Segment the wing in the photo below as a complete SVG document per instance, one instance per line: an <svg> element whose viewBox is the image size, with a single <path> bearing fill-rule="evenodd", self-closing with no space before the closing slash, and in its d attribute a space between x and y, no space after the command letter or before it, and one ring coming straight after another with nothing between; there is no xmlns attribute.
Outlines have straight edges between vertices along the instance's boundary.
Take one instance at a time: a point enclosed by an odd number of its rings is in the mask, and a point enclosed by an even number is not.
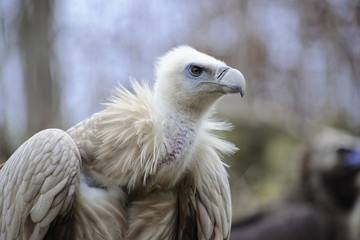
<svg viewBox="0 0 360 240"><path fill-rule="evenodd" d="M192 174L194 185L190 194L190 201L185 208L181 196L180 199L182 210L182 215L180 218L180 230L183 239L193 239L194 231L196 231L197 239L204 239L208 240L213 239L229 239L231 224L231 204L230 189L228 181L228 176L223 164L215 150L211 147L203 144L194 156L198 158Z"/></svg>
<svg viewBox="0 0 360 240"><path fill-rule="evenodd" d="M50 129L39 132L32 137L21 146L17 150L6 163L0 173L0 189L1 193L0 202L0 239L40 239L44 238L50 228L50 230L47 236L51 239L66 238L71 231L69 222L71 217L71 211L73 206L76 190L79 183L80 167L80 155L76 146L70 137L64 131L55 129ZM50 236L51 233L57 234L61 231L62 235ZM56 231L56 224L59 224L61 230Z"/></svg>
<svg viewBox="0 0 360 240"><path fill-rule="evenodd" d="M231 224L231 206L230 189L226 173L224 168L221 164L220 169L214 169L209 171L201 177L203 177L201 186L196 189L196 191L191 200L197 214L197 219L198 235L199 239L229 239Z"/></svg>
<svg viewBox="0 0 360 240"><path fill-rule="evenodd" d="M99 113L96 113L91 116L80 122L66 131L73 140L78 148L81 155L82 163L90 166L95 159L96 159L95 154L97 147L98 149L99 141L95 138L98 134L99 126L101 123L101 118Z"/></svg>

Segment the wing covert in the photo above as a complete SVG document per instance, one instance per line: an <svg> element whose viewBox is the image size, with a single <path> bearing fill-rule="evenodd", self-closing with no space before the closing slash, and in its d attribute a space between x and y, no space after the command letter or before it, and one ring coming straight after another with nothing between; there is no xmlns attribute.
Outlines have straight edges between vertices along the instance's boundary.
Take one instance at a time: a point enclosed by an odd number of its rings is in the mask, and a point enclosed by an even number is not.
<svg viewBox="0 0 360 240"><path fill-rule="evenodd" d="M231 223L232 218L231 209L231 201L230 190L227 173L224 166L215 150L213 148L204 146L197 154L198 159L195 173L200 173L193 176L195 180L195 193L190 197L192 205L196 213L197 217L198 239L229 239L230 235Z"/></svg>
<svg viewBox="0 0 360 240"><path fill-rule="evenodd" d="M17 149L0 171L0 189L1 193L0 202L0 210L1 226L0 239L41 239L46 235L47 231L52 223L57 217L61 217L63 222L67 218L73 206L76 190L79 183L81 158L78 150L75 144L68 134L61 130L55 129L49 129L37 133Z"/></svg>

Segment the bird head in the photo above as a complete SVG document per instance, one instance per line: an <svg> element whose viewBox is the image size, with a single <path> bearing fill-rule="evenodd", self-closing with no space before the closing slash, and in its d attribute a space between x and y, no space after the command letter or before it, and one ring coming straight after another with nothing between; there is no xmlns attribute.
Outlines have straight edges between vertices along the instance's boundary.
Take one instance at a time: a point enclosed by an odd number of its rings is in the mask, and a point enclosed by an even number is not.
<svg viewBox="0 0 360 240"><path fill-rule="evenodd" d="M310 145L311 151L310 166L309 166L312 170L324 172L325 171L330 171L336 168L342 168L347 169L360 170L360 138L344 131L328 127L324 127L314 138Z"/></svg>
<svg viewBox="0 0 360 240"><path fill-rule="evenodd" d="M237 70L227 66L225 63L198 51L188 46L180 46L170 51L164 56L160 58L155 69L156 74L155 91L155 99L163 109L175 109L178 111L192 111L200 114L205 113L214 102L223 95L231 93L239 93L243 97L245 90L245 80L243 74Z"/></svg>
<svg viewBox="0 0 360 240"><path fill-rule="evenodd" d="M327 204L331 204L337 208L348 211L352 209L357 200L358 192L360 188L360 138L344 131L331 128L324 128L319 134L314 137L309 150L304 159L303 174L303 182L310 188L314 198L323 205Z"/></svg>

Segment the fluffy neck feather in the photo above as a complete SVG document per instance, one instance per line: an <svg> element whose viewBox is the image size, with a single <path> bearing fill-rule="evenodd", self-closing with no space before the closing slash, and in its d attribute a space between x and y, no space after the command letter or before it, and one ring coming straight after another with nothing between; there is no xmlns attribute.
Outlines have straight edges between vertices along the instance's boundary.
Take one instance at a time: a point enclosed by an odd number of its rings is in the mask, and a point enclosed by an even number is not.
<svg viewBox="0 0 360 240"><path fill-rule="evenodd" d="M130 190L143 185L167 188L174 186L185 169L188 158L188 154L191 150L196 137L196 133L199 126L199 121L195 120L193 116L176 110L163 112L159 107L154 100L153 93L147 86L142 86L134 81L133 87L135 94L131 93L125 89L119 90L117 96L99 116L101 119L101 124L98 136L100 144L97 153L97 158L94 162L93 167L96 171L100 172L105 175L114 182L122 186L128 186Z"/></svg>
<svg viewBox="0 0 360 240"><path fill-rule="evenodd" d="M192 166L192 154L197 146L199 134L209 140L204 142L211 148L217 149L218 145L212 146L210 139L216 139L207 130L209 119L205 116L197 116L190 111L186 112L182 109L168 109L164 111L163 105L159 106L154 98L153 91L135 82L133 84L134 94L124 89L118 91L117 97L108 105L107 109L100 113L101 124L98 137L100 144L96 153L97 158L93 164L93 168L106 176L113 182L121 186L127 186L129 190L146 186L150 192L152 188L168 189L175 186L185 171ZM220 150L224 152L235 149L232 145ZM218 124L222 131L226 128L224 124ZM212 125L212 130L217 128Z"/></svg>

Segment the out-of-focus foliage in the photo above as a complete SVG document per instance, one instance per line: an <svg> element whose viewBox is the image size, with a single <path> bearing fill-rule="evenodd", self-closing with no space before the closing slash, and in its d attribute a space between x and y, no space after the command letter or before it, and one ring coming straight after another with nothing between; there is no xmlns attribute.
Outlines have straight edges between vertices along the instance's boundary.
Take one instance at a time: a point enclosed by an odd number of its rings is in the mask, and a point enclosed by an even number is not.
<svg viewBox="0 0 360 240"><path fill-rule="evenodd" d="M53 127L67 128L104 107L98 103L104 102L118 83L128 86L130 76L140 80L153 82L153 64L159 56L172 47L182 44L187 44L223 60L243 72L247 80L247 88L244 100L237 96L223 99L218 108L219 115L235 123L234 133L225 136L237 144L241 150L227 161L232 166L230 172L234 195L234 209L237 214L246 205L257 205L282 195L297 177L297 168L303 143L316 126L326 124L348 129L354 133L360 134L360 48L360 2L355 0L296 1L280 0L276 1L258 0L228 1L205 0L195 1L151 1L131 0L117 1L84 0L70 1L0 0L0 161L6 160L13 151L32 134L44 128Z"/></svg>
<svg viewBox="0 0 360 240"><path fill-rule="evenodd" d="M236 124L234 131L226 137L236 143L241 149L225 163L231 166L229 169L232 190L234 218L252 213L257 208L271 201L277 200L283 197L292 188L296 186L296 182L299 178L300 159L304 146L299 139L280 130L269 126L253 126L246 124Z"/></svg>

